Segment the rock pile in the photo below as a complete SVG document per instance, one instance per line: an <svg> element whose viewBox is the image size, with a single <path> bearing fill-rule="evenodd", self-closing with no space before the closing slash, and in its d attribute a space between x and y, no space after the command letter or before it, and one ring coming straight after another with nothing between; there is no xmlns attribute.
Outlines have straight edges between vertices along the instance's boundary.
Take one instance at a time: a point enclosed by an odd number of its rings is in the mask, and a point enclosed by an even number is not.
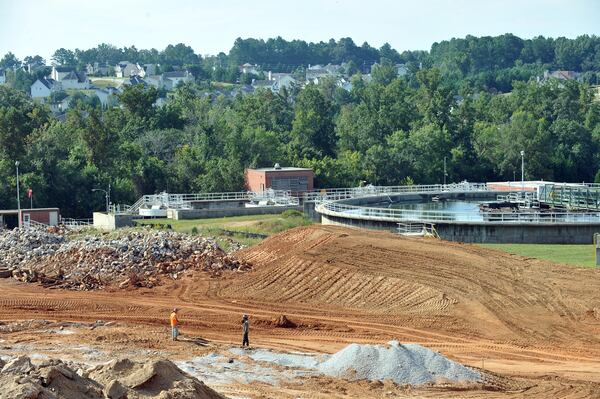
<svg viewBox="0 0 600 399"><path fill-rule="evenodd" d="M125 359L112 361L108 364L86 369L79 365L58 360L48 360L37 366L33 365L28 357L22 356L10 360L5 363L0 359L0 399L24 398L31 399L126 399L147 398L220 399L224 397L206 386L200 381L184 372L172 363L164 360L142 363L138 363Z"/></svg>
<svg viewBox="0 0 600 399"><path fill-rule="evenodd" d="M0 232L0 277L11 277L26 282L38 282L44 285L80 290L91 290L117 285L121 287L152 287L158 285L163 277L177 279L187 270L203 270L214 276L219 276L226 270L244 271L250 268L249 264L239 261L222 250L214 239L198 236L191 236L172 232L151 230L137 231L126 231L111 239L90 235L69 240L66 236L48 231L30 230L10 230Z"/></svg>

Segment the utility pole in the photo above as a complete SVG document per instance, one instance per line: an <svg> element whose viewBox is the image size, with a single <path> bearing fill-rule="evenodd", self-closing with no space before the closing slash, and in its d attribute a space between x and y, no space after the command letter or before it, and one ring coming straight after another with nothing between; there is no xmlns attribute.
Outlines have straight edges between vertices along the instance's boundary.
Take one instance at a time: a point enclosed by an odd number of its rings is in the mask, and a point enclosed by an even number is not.
<svg viewBox="0 0 600 399"><path fill-rule="evenodd" d="M18 227L20 228L22 227L21 214L20 198L19 175L19 169L20 162L16 160L15 164L16 170L16 175L17 193L17 197L18 217Z"/></svg>
<svg viewBox="0 0 600 399"><path fill-rule="evenodd" d="M444 162L443 167L444 165L444 171L443 182L444 188L446 185L447 174L446 163L447 157L444 157Z"/></svg>
<svg viewBox="0 0 600 399"><path fill-rule="evenodd" d="M526 152L522 151L520 153L522 161L521 166L521 179L522 191L524 191L524 157L525 153Z"/></svg>

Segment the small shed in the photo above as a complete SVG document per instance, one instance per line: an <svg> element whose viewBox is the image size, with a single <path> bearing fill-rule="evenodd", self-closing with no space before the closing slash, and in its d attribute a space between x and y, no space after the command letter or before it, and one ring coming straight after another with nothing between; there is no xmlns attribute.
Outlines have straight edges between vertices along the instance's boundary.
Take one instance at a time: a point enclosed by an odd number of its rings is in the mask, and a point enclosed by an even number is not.
<svg viewBox="0 0 600 399"><path fill-rule="evenodd" d="M287 167L282 167L276 163L273 167L252 169L246 169L245 174L246 189L255 192L261 192L269 189L285 191L289 191L294 195L299 195L314 189L314 174L313 170L309 168Z"/></svg>
<svg viewBox="0 0 600 399"><path fill-rule="evenodd" d="M32 221L52 226L58 225L60 221L60 212L59 208L34 208L32 209L21 209L21 215L22 225L27 227ZM14 209L10 210L0 210L0 228L14 228L18 227L18 210Z"/></svg>

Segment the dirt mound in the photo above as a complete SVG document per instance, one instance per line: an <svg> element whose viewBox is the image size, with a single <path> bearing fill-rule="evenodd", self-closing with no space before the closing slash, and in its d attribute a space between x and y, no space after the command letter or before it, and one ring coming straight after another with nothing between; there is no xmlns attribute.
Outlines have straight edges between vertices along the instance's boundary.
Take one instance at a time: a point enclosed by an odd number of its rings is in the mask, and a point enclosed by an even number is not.
<svg viewBox="0 0 600 399"><path fill-rule="evenodd" d="M160 283L161 278L177 279L186 271L191 269L202 270L214 276L220 275L226 270L246 271L250 266L225 253L212 238L185 235L177 233L151 230L139 231L123 231L109 238L88 235L69 239L65 236L48 231L14 229L9 231L0 231L0 277L11 277L26 282L39 282L46 286L83 290L98 289L113 285L121 287L153 287Z"/></svg>
<svg viewBox="0 0 600 399"><path fill-rule="evenodd" d="M0 372L0 385L3 389L0 393L0 399L51 399L55 398L68 399L129 399L161 397L184 399L220 399L225 398L206 386L200 381L186 374L169 361L156 361L145 363L138 363L126 359L114 361L107 365L97 366L89 370L84 370L78 365L57 360L48 361L36 366L32 365L30 359L23 356L11 360L3 366Z"/></svg>
<svg viewBox="0 0 600 399"><path fill-rule="evenodd" d="M401 324L405 319L414 327L432 327L438 330L467 332L476 336L514 340L569 340L575 336L591 338L598 325L590 316L600 304L600 270L574 268L531 260L476 246L432 240L405 238L390 233L345 229L332 226L311 226L294 229L272 237L260 244L241 252L242 258L253 263L255 270L238 278L234 284L221 290L223 296L290 304L328 305L338 309L341 313L361 310L384 318L391 317ZM600 338L592 338L594 345L600 345Z"/></svg>

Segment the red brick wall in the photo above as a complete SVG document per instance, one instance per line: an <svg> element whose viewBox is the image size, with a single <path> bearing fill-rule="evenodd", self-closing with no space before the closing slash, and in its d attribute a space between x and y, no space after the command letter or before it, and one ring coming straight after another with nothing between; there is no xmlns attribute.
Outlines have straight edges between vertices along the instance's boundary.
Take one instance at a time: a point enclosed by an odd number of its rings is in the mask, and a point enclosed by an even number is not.
<svg viewBox="0 0 600 399"><path fill-rule="evenodd" d="M273 177L307 177L308 189L310 191L314 189L314 172L310 170L304 171L287 170L267 171L259 171L251 169L247 169L245 172L245 179L246 189L250 191L259 192L269 188L271 188L271 182Z"/></svg>
<svg viewBox="0 0 600 399"><path fill-rule="evenodd" d="M31 220L35 221L40 223L49 224L50 220L50 213L52 212L56 212L57 214L57 219L59 222L60 216L60 214L58 210L34 210L36 209L30 210L25 209L23 210L22 211L22 215L29 214Z"/></svg>
<svg viewBox="0 0 600 399"><path fill-rule="evenodd" d="M267 188L266 185L266 176L264 171L258 171L250 169L245 170L245 177L246 189L249 191L258 192L262 191Z"/></svg>

